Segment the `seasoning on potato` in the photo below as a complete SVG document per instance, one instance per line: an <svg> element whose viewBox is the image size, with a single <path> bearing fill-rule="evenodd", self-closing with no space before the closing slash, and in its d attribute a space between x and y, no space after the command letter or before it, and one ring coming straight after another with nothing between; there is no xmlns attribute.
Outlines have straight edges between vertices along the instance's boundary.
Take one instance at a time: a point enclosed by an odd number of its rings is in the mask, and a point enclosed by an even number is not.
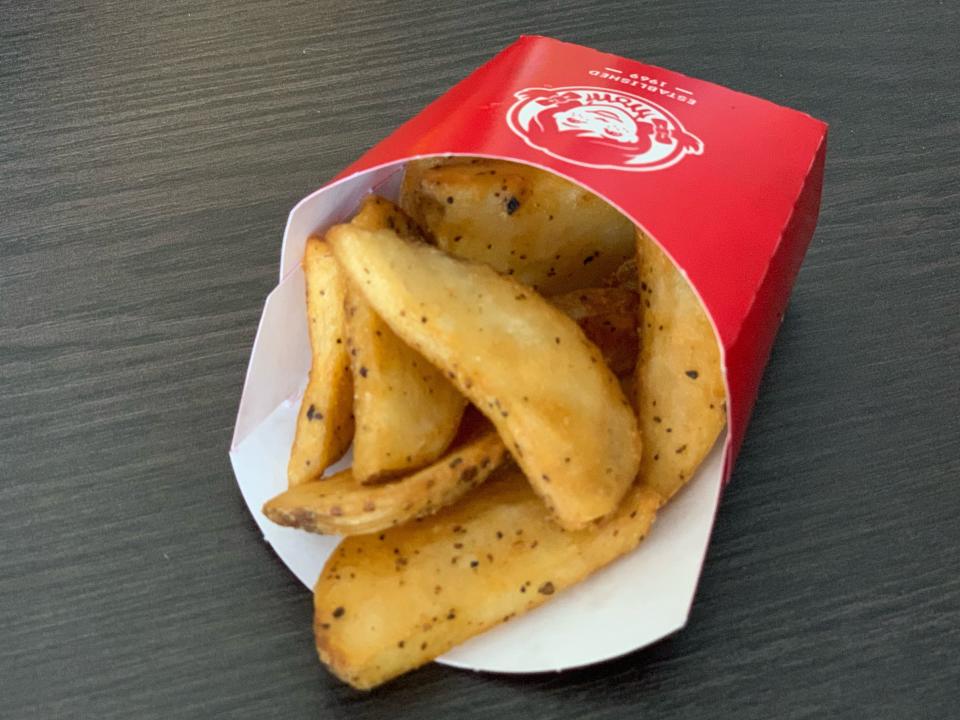
<svg viewBox="0 0 960 720"><path fill-rule="evenodd" d="M692 476L714 444L726 422L725 392L718 344L709 318L689 284L658 245L638 229L637 233L638 263L640 270L640 330L643 340L635 377L636 404L645 450L639 476L667 499L676 493Z"/></svg>
<svg viewBox="0 0 960 720"><path fill-rule="evenodd" d="M409 163L401 192L401 206L427 233L441 249L453 255L486 264L548 295L597 285L634 253L633 223L600 197L569 181L536 167L500 160L456 157L452 158L430 158Z"/></svg>
<svg viewBox="0 0 960 720"><path fill-rule="evenodd" d="M647 485L636 483L613 515L600 523L575 532L563 531L543 510L543 506L519 470L507 466L476 491L422 523L407 524L383 533L347 538L330 557L316 585L314 625L319 656L339 678L360 689L370 688L426 663L473 636L540 605L636 546L649 530L663 498Z"/></svg>
<svg viewBox="0 0 960 720"><path fill-rule="evenodd" d="M346 334L353 380L355 425L352 476L361 482L377 481L425 466L442 455L456 434L467 401L437 368L399 338L373 309L356 287L349 287L346 301ZM376 196L369 196L351 222L352 226L374 230L392 230L402 237L419 241L420 235L414 223L395 204Z"/></svg>
<svg viewBox="0 0 960 720"><path fill-rule="evenodd" d="M576 321L588 338L599 348L608 367L618 376L632 373L636 365L639 348L639 339L637 327L638 294L624 286L589 288L551 297L550 302L572 319Z"/></svg>
<svg viewBox="0 0 960 720"><path fill-rule="evenodd" d="M317 533L352 535L377 532L417 518L425 517L454 502L482 482L509 458L506 448L490 424L485 419L474 417L465 419L463 429L451 449L434 463L399 480L375 485L362 485L349 468L321 481L308 483L289 489L268 501L263 508L264 515L278 524Z"/></svg>
<svg viewBox="0 0 960 720"><path fill-rule="evenodd" d="M312 362L307 385L298 414L294 440L288 465L288 482L291 487L319 478L330 464L341 458L353 438L352 385L345 336L344 304L346 293L346 281L333 257L329 247L320 237L310 237L306 244L303 266L305 276L307 313Z"/></svg>
<svg viewBox="0 0 960 720"><path fill-rule="evenodd" d="M530 288L483 265L454 258L431 246L407 242L391 231L370 232L347 224L332 228L326 235L346 276L398 335L446 373L451 382L492 421L530 482L564 528L577 529L614 510L637 474L641 449L637 421L615 377L575 322Z"/></svg>

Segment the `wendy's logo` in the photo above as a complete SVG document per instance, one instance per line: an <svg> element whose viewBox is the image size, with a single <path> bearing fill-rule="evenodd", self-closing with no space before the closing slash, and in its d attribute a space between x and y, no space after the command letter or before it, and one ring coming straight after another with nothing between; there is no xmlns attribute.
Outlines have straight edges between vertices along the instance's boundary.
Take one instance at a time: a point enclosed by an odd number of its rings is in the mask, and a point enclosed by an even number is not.
<svg viewBox="0 0 960 720"><path fill-rule="evenodd" d="M517 101L507 113L507 122L511 130L531 146L553 157L582 166L640 172L658 170L674 165L687 155L702 155L704 146L700 139L685 130L678 119L665 109L646 99L616 90L588 87L566 87L553 89L531 88L516 92Z"/></svg>

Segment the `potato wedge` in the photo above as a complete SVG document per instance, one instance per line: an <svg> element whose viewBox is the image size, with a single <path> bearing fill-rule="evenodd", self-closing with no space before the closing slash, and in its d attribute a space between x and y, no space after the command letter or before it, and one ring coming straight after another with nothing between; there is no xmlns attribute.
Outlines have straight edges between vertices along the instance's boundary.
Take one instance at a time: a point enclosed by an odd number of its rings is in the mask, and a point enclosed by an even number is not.
<svg viewBox="0 0 960 720"><path fill-rule="evenodd" d="M636 372L637 409L644 445L640 478L668 499L690 478L714 444L726 421L725 391L718 344L711 324L697 296L663 251L648 237L638 230L637 237L640 277L640 320L643 339Z"/></svg>
<svg viewBox="0 0 960 720"><path fill-rule="evenodd" d="M370 306L361 292L351 286L347 301L347 333L353 378L355 426L353 453L353 476L362 483L376 481L424 466L441 456L455 436L466 400L441 372L416 351L399 339Z"/></svg>
<svg viewBox="0 0 960 720"><path fill-rule="evenodd" d="M588 339L599 348L608 367L618 376L632 373L636 366L639 347L637 327L637 314L638 294L624 287L611 287L589 288L550 297L550 302L578 323Z"/></svg>
<svg viewBox="0 0 960 720"><path fill-rule="evenodd" d="M603 200L570 181L531 166L499 160L462 158L416 160L408 165L401 193L401 207L420 225L441 249L461 257L482 262L548 295L596 285L634 253L633 223Z"/></svg>
<svg viewBox="0 0 960 720"><path fill-rule="evenodd" d="M420 206L426 201L421 189L421 183L426 172L443 166L450 165L476 164L487 159L458 156L444 156L408 161L404 169L404 175L399 194L398 203L402 210L411 218L423 217L424 213ZM428 239L432 240L429 230L417 221L416 221L423 232L427 233Z"/></svg>
<svg viewBox="0 0 960 720"><path fill-rule="evenodd" d="M344 305L346 282L326 242L317 236L307 240L303 262L305 276L308 329L312 354L312 364L297 420L295 434L288 465L288 484L293 487L320 477L326 468L342 456L350 444L353 435L352 386L344 328L345 324Z"/></svg>
<svg viewBox="0 0 960 720"><path fill-rule="evenodd" d="M635 484L614 515L582 531L566 532L553 523L519 471L508 465L477 491L423 522L404 525L383 533L345 539L329 559L315 586L315 634L319 657L339 678L360 689L368 689L427 662L474 635L536 607L638 545L649 530L663 499L646 485Z"/></svg>
<svg viewBox="0 0 960 720"><path fill-rule="evenodd" d="M724 425L724 393L719 352L711 325L694 293L666 256L647 238L638 234L644 343L635 377L646 451L640 476L614 514L577 532L564 531L548 520L534 494L530 492L514 468L503 468L483 488L421 523L396 528L379 535L347 539L329 559L315 587L315 633L319 656L337 676L358 688L368 689L425 663L472 636L536 606L635 547L649 530L658 509L693 475Z"/></svg>
<svg viewBox="0 0 960 720"><path fill-rule="evenodd" d="M369 305L361 293L350 287L347 298L347 337L353 378L355 427L353 453L353 477L362 482L376 481L422 467L441 456L455 436L467 401L440 371L399 338ZM420 234L411 220L392 203L376 196L369 196L349 224L370 230L393 229L403 238L420 239Z"/></svg>
<svg viewBox="0 0 960 720"><path fill-rule="evenodd" d="M369 230L389 229L395 231L400 237L410 240L424 240L423 233L410 216L394 203L382 197L375 195L369 195L363 201L355 216L351 219L350 223L358 227Z"/></svg>
<svg viewBox="0 0 960 720"><path fill-rule="evenodd" d="M344 272L397 334L445 372L454 384L492 421L533 486L565 527L573 530L613 511L635 477L639 464L640 440L636 419L613 374L575 323L529 288L480 264L461 261L427 245L406 242L390 231L369 232L346 224L331 229L327 237Z"/></svg>
<svg viewBox="0 0 960 720"><path fill-rule="evenodd" d="M483 482L497 468L509 459L509 453L492 426L484 419L477 417L461 435L451 450L433 464L415 473L392 482L370 486L361 485L349 469L317 482L308 483L292 488L268 501L263 508L264 514L275 523L317 533L352 535L377 532L417 518L425 517L454 502L472 488Z"/></svg>

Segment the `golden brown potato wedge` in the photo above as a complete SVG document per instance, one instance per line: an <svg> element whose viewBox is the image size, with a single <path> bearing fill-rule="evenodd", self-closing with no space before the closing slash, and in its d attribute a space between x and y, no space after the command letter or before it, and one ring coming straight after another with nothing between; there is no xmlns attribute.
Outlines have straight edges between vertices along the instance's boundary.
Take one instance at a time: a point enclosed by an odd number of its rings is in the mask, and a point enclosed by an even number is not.
<svg viewBox="0 0 960 720"><path fill-rule="evenodd" d="M668 499L691 477L715 442L725 423L725 393L718 344L711 324L697 296L663 251L643 233L637 231L638 263L640 270L640 320L643 339L636 372L637 409L644 445L644 453L640 473L641 479Z"/></svg>
<svg viewBox="0 0 960 720"><path fill-rule="evenodd" d="M308 329L312 354L312 364L297 420L295 435L288 464L288 484L293 487L321 476L325 469L343 455L350 443L353 435L352 386L345 336L344 302L346 291L346 282L327 244L317 236L307 240L303 262L305 276Z"/></svg>
<svg viewBox="0 0 960 720"><path fill-rule="evenodd" d="M447 374L451 381L492 421L533 486L565 527L573 530L613 511L634 479L639 465L640 441L636 419L612 372L604 365L598 348L587 340L577 324L529 288L480 264L461 261L427 245L406 242L390 231L369 232L346 224L331 229L327 237L345 274L396 333Z"/></svg>
<svg viewBox="0 0 960 720"><path fill-rule="evenodd" d="M360 292L351 286L347 302L347 333L353 377L355 426L353 453L353 476L361 482L376 481L426 465L441 455L455 436L466 400L441 372L415 350L403 342L373 310Z"/></svg>
<svg viewBox="0 0 960 720"><path fill-rule="evenodd" d="M638 293L621 286L611 287L589 288L551 297L550 302L577 322L589 340L599 348L607 365L618 376L632 373L636 366L639 346L637 326Z"/></svg>
<svg viewBox="0 0 960 720"><path fill-rule="evenodd" d="M314 627L319 656L337 676L357 688L368 689L427 662L474 635L537 606L634 548L649 530L663 499L646 485L634 485L614 515L582 531L566 532L553 523L519 471L508 465L482 487L424 522L409 524L379 534L347 538L330 557L316 585Z"/></svg>
<svg viewBox="0 0 960 720"><path fill-rule="evenodd" d="M329 560L315 591L315 631L320 658L341 678L359 688L370 688L428 661L479 632L532 608L633 548L648 531L657 509L691 478L723 427L723 388L719 354L711 326L696 297L665 255L646 237L637 238L641 262L643 332L648 340L638 362L637 381L646 389L637 395L646 434L642 479L631 489L615 514L584 530L566 533L547 521L533 495L526 490L514 471L504 469L482 489L422 523L393 529L380 540L357 538L345 541ZM655 353L667 358L662 366ZM663 424L668 416L674 425Z"/></svg>
<svg viewBox="0 0 960 720"><path fill-rule="evenodd" d="M292 488L268 501L263 508L264 515L278 524L318 533L353 535L376 532L411 520L429 515L454 502L472 488L483 482L498 467L509 459L509 454L493 427L484 419L476 418L477 422L465 423L466 428L450 451L434 463L410 475L388 483L364 486L359 483L349 469L327 478Z"/></svg>
<svg viewBox="0 0 960 720"><path fill-rule="evenodd" d="M353 477L362 482L376 481L424 466L441 456L456 434L466 401L441 372L397 336L369 305L361 293L350 287L347 299L347 335L353 379L355 428L353 452ZM402 237L420 240L420 235L412 221L391 202L376 196L369 196L349 224L370 230L393 229Z"/></svg>
<svg viewBox="0 0 960 720"><path fill-rule="evenodd" d="M634 253L633 223L609 204L572 182L531 166L499 160L476 158L451 158L414 161L408 165L401 193L401 206L427 233L440 248L455 255L488 264L501 273L509 274L547 295L596 285Z"/></svg>
<svg viewBox="0 0 960 720"><path fill-rule="evenodd" d="M395 231L400 237L410 240L423 240L423 234L418 226L402 209L392 202L382 197L375 195L370 195L365 198L355 216L351 219L350 223L358 227L369 230L389 229Z"/></svg>
<svg viewBox="0 0 960 720"><path fill-rule="evenodd" d="M424 213L420 205L425 202L424 195L421 190L421 183L426 172L446 165L478 164L482 158L450 156L427 158L409 161L406 165L398 199L399 206L412 218L423 217ZM430 234L427 228L420 225L421 229L428 235L428 240Z"/></svg>

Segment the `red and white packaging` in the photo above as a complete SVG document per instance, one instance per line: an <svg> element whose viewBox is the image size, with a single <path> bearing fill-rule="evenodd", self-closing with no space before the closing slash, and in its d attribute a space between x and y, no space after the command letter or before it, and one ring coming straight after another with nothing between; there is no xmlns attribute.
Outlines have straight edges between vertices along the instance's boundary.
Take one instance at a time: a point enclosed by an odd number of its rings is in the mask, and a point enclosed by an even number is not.
<svg viewBox="0 0 960 720"><path fill-rule="evenodd" d="M728 397L728 429L686 488L662 511L650 535L638 549L537 610L469 641L438 660L459 667L506 672L558 670L607 659L647 645L682 627L689 614L721 490L730 475L756 397L758 385L795 278L816 224L822 186L827 126L806 114L678 73L547 38L524 36L463 80L292 210L283 239L279 285L267 298L248 369L230 454L240 489L267 542L304 584L311 588L338 539L275 526L260 513L263 502L286 489L286 468L298 409L311 361L307 331L304 280L300 264L307 237L349 218L370 191L395 199L406 160L427 156L466 155L508 159L549 170L587 188L620 209L661 246L690 281L710 315L721 347ZM350 466L349 456L330 471Z"/></svg>

